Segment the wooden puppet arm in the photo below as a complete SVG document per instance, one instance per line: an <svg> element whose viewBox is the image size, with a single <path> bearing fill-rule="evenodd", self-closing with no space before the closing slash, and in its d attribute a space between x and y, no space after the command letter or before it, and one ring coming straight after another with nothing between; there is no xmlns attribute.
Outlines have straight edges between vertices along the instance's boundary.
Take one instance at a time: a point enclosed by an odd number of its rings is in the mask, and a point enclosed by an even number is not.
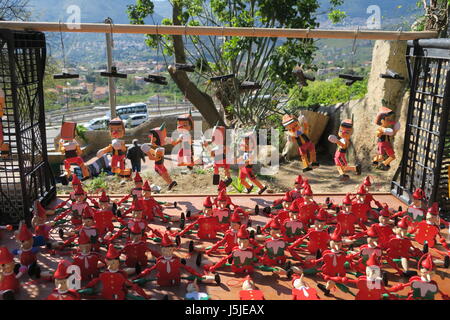
<svg viewBox="0 0 450 320"><path fill-rule="evenodd" d="M293 243L287 248L294 249L300 245L310 234L310 232L307 233L307 234L293 242Z"/></svg>
<svg viewBox="0 0 450 320"><path fill-rule="evenodd" d="M405 210L403 211L399 211L395 213L391 216L391 218L402 217L407 211Z"/></svg>
<svg viewBox="0 0 450 320"><path fill-rule="evenodd" d="M345 277L336 277L339 278L333 281L338 282L344 284L350 283L354 284L358 283L359 280L357 279L352 279Z"/></svg>
<svg viewBox="0 0 450 320"><path fill-rule="evenodd" d="M100 283L100 278L95 278L89 282L86 286L85 288L91 288L97 285L98 283L99 281Z"/></svg>
<svg viewBox="0 0 450 320"><path fill-rule="evenodd" d="M145 293L143 289L136 284L127 279L125 283L127 285L131 287L137 294L146 299L150 299L150 296Z"/></svg>
<svg viewBox="0 0 450 320"><path fill-rule="evenodd" d="M447 243L445 238L439 233L438 232L439 239L440 237L439 241L443 247L447 249L448 250L450 250L450 249Z"/></svg>
<svg viewBox="0 0 450 320"><path fill-rule="evenodd" d="M193 222L187 226L180 232L176 235L182 236L190 230L193 229L198 222L201 217L198 218Z"/></svg>
<svg viewBox="0 0 450 320"><path fill-rule="evenodd" d="M299 261L301 261L304 259L292 248L288 247L287 250L291 255L293 258Z"/></svg>
<svg viewBox="0 0 450 320"><path fill-rule="evenodd" d="M71 211L70 207L69 209L66 210L55 218L54 220L55 222L60 220L66 217Z"/></svg>
<svg viewBox="0 0 450 320"><path fill-rule="evenodd" d="M444 300L450 300L450 297L442 291L440 289L439 292Z"/></svg>
<svg viewBox="0 0 450 320"><path fill-rule="evenodd" d="M155 235L157 237L162 239L163 237L162 233L157 229L156 228L152 228L148 226L147 225L148 230L152 232L154 236Z"/></svg>
<svg viewBox="0 0 450 320"><path fill-rule="evenodd" d="M411 286L412 282L411 280L410 282L406 283L400 283L392 287L387 289L388 292L397 292L402 290L407 287Z"/></svg>
<svg viewBox="0 0 450 320"><path fill-rule="evenodd" d="M255 255L257 255L266 247L263 245L261 245L254 240L255 239L250 239L250 245L251 243L254 247L255 245L255 249L253 250Z"/></svg>
<svg viewBox="0 0 450 320"><path fill-rule="evenodd" d="M134 279L134 280L142 278L149 274L155 269L156 269L156 263L155 265L151 266L153 267L147 268L138 275L132 279Z"/></svg>
<svg viewBox="0 0 450 320"><path fill-rule="evenodd" d="M209 249L204 252L208 255L216 251L218 248L226 243L228 235L226 233L224 237L225 238L223 238L217 242Z"/></svg>
<svg viewBox="0 0 450 320"><path fill-rule="evenodd" d="M232 257L233 255L231 252L230 254L226 256L221 259L214 265L210 267L207 265L204 266L204 267L206 271L215 272L216 270L217 269L223 266L228 260L228 259Z"/></svg>
<svg viewBox="0 0 450 320"><path fill-rule="evenodd" d="M161 256L161 253L157 251L152 249L149 247L147 247L146 251L150 252L151 253L153 257L158 258Z"/></svg>
<svg viewBox="0 0 450 320"><path fill-rule="evenodd" d="M77 145L76 148L76 152L78 156L81 156L83 152L82 151L79 145Z"/></svg>
<svg viewBox="0 0 450 320"><path fill-rule="evenodd" d="M364 224L359 218L357 221L357 223L364 232L365 230L366 232L367 228Z"/></svg>
<svg viewBox="0 0 450 320"><path fill-rule="evenodd" d="M275 220L276 216L275 214L275 217L274 217L271 219L265 224L263 228L261 228L261 232L263 232L267 229L268 229L271 223Z"/></svg>
<svg viewBox="0 0 450 320"><path fill-rule="evenodd" d="M108 239L104 238L105 243L111 243L123 234L123 233L126 229L127 228L123 228L118 231L113 236Z"/></svg>
<svg viewBox="0 0 450 320"><path fill-rule="evenodd" d="M61 208L65 206L70 200L71 199L64 201L59 204L55 207L54 208L53 210L56 210Z"/></svg>
<svg viewBox="0 0 450 320"><path fill-rule="evenodd" d="M350 240L355 240L363 237L366 236L367 232L368 231L364 231L357 233L354 235L349 237Z"/></svg>
<svg viewBox="0 0 450 320"><path fill-rule="evenodd" d="M99 208L100 207L99 204L96 199L95 199L91 197L87 197L87 199L89 199L91 203L95 208Z"/></svg>
<svg viewBox="0 0 450 320"><path fill-rule="evenodd" d="M113 149L112 145L110 145L106 147L102 149L101 149L97 152L96 156L99 158L108 153L110 153L114 150Z"/></svg>
<svg viewBox="0 0 450 320"><path fill-rule="evenodd" d="M131 196L131 192L130 194L126 195L120 200L118 201L120 202L117 202L118 207L119 206L124 202L128 200Z"/></svg>
<svg viewBox="0 0 450 320"><path fill-rule="evenodd" d="M203 275L201 274L191 267L182 264L181 267L181 268L185 270L191 274L196 276L202 278Z"/></svg>

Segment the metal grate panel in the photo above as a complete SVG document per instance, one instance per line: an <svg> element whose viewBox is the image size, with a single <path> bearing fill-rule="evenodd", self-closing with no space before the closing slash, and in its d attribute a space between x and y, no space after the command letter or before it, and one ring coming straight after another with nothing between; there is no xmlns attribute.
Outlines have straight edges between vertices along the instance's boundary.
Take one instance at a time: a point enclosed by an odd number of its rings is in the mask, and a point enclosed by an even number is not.
<svg viewBox="0 0 450 320"><path fill-rule="evenodd" d="M0 159L0 223L10 223L15 224L24 219L30 222L30 210L34 200L39 199L45 204L56 196L55 180L49 166L47 156L43 92L43 81L46 57L46 50L45 35L40 32L29 32L6 30L0 30L0 85L4 90L6 103L4 115L2 120L5 143L10 145L11 153L10 158Z"/></svg>

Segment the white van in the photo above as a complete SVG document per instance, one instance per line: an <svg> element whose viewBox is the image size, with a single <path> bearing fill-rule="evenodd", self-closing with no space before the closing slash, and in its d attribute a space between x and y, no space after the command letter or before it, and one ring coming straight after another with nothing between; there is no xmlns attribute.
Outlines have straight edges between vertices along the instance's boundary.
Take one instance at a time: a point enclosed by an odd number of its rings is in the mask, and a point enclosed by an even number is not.
<svg viewBox="0 0 450 320"><path fill-rule="evenodd" d="M125 106L119 106L116 108L116 112L119 117L123 120L127 120L130 116L130 115L139 114L143 114L147 115L148 113L147 104L143 103L135 103Z"/></svg>

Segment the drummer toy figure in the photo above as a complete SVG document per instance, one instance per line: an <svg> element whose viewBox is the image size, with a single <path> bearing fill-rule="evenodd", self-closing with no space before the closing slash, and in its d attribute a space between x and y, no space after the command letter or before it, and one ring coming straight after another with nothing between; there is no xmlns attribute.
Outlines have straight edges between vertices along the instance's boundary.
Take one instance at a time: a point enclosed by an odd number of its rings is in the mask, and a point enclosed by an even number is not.
<svg viewBox="0 0 450 320"><path fill-rule="evenodd" d="M319 164L316 159L316 152L315 147L309 137L309 126L304 122L306 128L302 129L298 120L291 115L285 114L282 120L282 124L288 131L289 135L292 140L298 144L298 152L303 164L303 172L313 170L313 168L318 168Z"/></svg>
<svg viewBox="0 0 450 320"><path fill-rule="evenodd" d="M347 151L350 144L350 139L353 132L353 125L352 121L347 119L342 121L339 128L339 138L331 134L328 139L331 142L337 144L338 147L334 157L335 164L340 175L339 177L341 181L345 181L349 179L349 177L345 172L350 171L356 172L357 176L361 174L361 167L360 163L355 166L349 166L346 157Z"/></svg>

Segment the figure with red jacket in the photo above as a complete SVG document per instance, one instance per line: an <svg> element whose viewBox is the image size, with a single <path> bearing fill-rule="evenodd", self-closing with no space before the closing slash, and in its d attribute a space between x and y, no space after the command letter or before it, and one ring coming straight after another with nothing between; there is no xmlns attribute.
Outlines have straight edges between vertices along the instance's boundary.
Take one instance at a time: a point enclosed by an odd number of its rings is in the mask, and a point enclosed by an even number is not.
<svg viewBox="0 0 450 320"><path fill-rule="evenodd" d="M286 192L283 198L280 199L281 203L280 202L281 206L277 207L277 211L273 210L269 207L264 208L263 211L264 212L272 218L272 219L276 217L281 221L289 217L289 212L293 202L293 200L290 195L289 192ZM263 229L264 230L270 222L270 220Z"/></svg>
<svg viewBox="0 0 450 320"><path fill-rule="evenodd" d="M173 187L177 186L177 182L172 179L164 163L165 150L164 145L166 145L167 133L165 123L164 123L158 128L154 128L150 130L149 135L150 142L142 145L141 150L147 155L149 159L154 161L154 169L163 179L168 185L169 192Z"/></svg>
<svg viewBox="0 0 450 320"><path fill-rule="evenodd" d="M300 276L296 274L295 273L292 277L292 300L320 300L319 296L317 294L316 290L312 287L308 286L303 279L304 275L303 272Z"/></svg>
<svg viewBox="0 0 450 320"><path fill-rule="evenodd" d="M373 161L373 165L377 166L377 168L385 171L390 169L390 163L396 159L394 150L392 146L392 140L393 138L400 128L400 123L395 120L395 112L390 109L385 107L381 107L376 119L375 123L379 126L376 132L378 148L378 154L374 157Z"/></svg>
<svg viewBox="0 0 450 320"><path fill-rule="evenodd" d="M239 293L239 296L240 300L265 300L264 294L263 291L259 290L256 286L253 280L250 275L247 275L242 285L242 289Z"/></svg>
<svg viewBox="0 0 450 320"><path fill-rule="evenodd" d="M444 237L440 231L440 221L438 204L436 201L428 210L426 215L426 219L416 224L416 225L410 232L411 234L415 234L415 240L419 243L428 247L431 248L435 247L437 239L448 250L449 248Z"/></svg>
<svg viewBox="0 0 450 320"><path fill-rule="evenodd" d="M397 226L394 230L396 236L391 238L388 243L388 247L386 251L388 257L390 257L394 261L399 259L405 275L409 276L416 275L416 273L410 270L409 271L408 260L412 258L420 258L422 255L422 251L417 248L413 246L411 239L407 237L407 232L410 225L408 221L410 221L409 216L404 216L397 224Z"/></svg>
<svg viewBox="0 0 450 320"><path fill-rule="evenodd" d="M350 139L353 132L353 125L352 120L348 119L342 121L340 125L338 134L339 138L331 134L328 138L329 141L336 144L338 148L337 149L334 158L335 164L340 175L339 178L341 181L345 181L349 179L349 177L345 172L350 171L356 172L357 176L361 174L361 165L357 164L354 166L349 166L346 157L347 151L351 143Z"/></svg>
<svg viewBox="0 0 450 320"><path fill-rule="evenodd" d="M34 246L45 246L50 249L59 247L63 244L51 240L49 234L56 222L50 221L47 222L47 216L45 208L41 204L37 199L33 209L34 214L31 223L34 230Z"/></svg>
<svg viewBox="0 0 450 320"><path fill-rule="evenodd" d="M384 280L381 276L381 272L380 263L375 252L374 251L367 261L367 267L366 265L365 275L360 276L356 279L350 279L345 277L337 281L344 284L351 283L356 284L358 291L355 296L355 300L380 300L385 299L383 295L387 295L388 299L389 297L396 298L385 287Z"/></svg>
<svg viewBox="0 0 450 320"><path fill-rule="evenodd" d="M298 212L293 211L289 211L289 218L285 219L281 221L281 231L284 241L291 244L304 235L306 231L306 227L303 223L298 216Z"/></svg>
<svg viewBox="0 0 450 320"><path fill-rule="evenodd" d="M140 172L136 172L134 179L134 184L135 184L134 188L130 191L130 193L123 197L117 204L119 206L123 203L127 201L130 197L133 198L137 197L140 201L142 198L142 194L143 180L139 173Z"/></svg>
<svg viewBox="0 0 450 320"><path fill-rule="evenodd" d="M413 201L406 211L400 211L394 214L393 217L397 217L408 216L411 218L412 224L414 226L426 219L426 212L427 214L426 205L426 197L424 192L421 188L417 188L414 192L412 196L413 197Z"/></svg>
<svg viewBox="0 0 450 320"><path fill-rule="evenodd" d="M290 208L291 211L295 211L299 213L299 218L305 226L309 226L313 223L315 214L321 207L314 201L313 197L313 193L309 184L305 184L305 186L302 193L303 197L295 200L292 204Z"/></svg>
<svg viewBox="0 0 450 320"><path fill-rule="evenodd" d="M228 201L225 190L221 190L223 191L220 191L218 197L216 198L217 202L217 207L212 209L213 213L213 216L217 217L219 222L219 231L225 231L228 229L229 225L229 221L231 214L231 210L228 205Z"/></svg>
<svg viewBox="0 0 450 320"><path fill-rule="evenodd" d="M227 154L229 153L229 149L226 143L226 128L223 126L219 126L216 124L213 129L211 139L210 141L206 140L203 144L204 147L212 146L210 155L214 160L213 168L214 172L213 177L213 185L218 185L221 179L220 176L219 169L223 168L226 178L224 182L227 187L231 184L232 180L230 170L230 165L227 161Z"/></svg>
<svg viewBox="0 0 450 320"><path fill-rule="evenodd" d="M148 181L145 181L144 185L142 189L143 193L143 198L141 199L144 209L144 219L148 222L153 221L156 216L160 218L163 222L168 222L170 218L164 216L163 209L161 205L152 195L152 191Z"/></svg>
<svg viewBox="0 0 450 320"><path fill-rule="evenodd" d="M0 296L2 296L3 300L15 300L15 295L19 293L20 289L20 284L18 279L18 275L14 272L15 266L14 258L10 251L5 247L0 247L0 267L1 265L0 274Z"/></svg>
<svg viewBox="0 0 450 320"><path fill-rule="evenodd" d="M110 130L110 134L113 139L110 145L102 149L97 152L97 157L101 157L108 153L112 153L111 166L111 171L116 174L124 176L125 172L126 158L127 148L124 140L123 139L125 135L125 126L123 122L120 118L115 118L109 121Z"/></svg>
<svg viewBox="0 0 450 320"><path fill-rule="evenodd" d="M281 228L281 225L278 219L275 218L271 221L270 226L270 235L264 239L263 252L264 250L263 256L259 260L263 265L271 267L276 266L284 266L286 262L286 258L285 251L287 249L287 245L285 241L284 241L280 232Z"/></svg>
<svg viewBox="0 0 450 320"><path fill-rule="evenodd" d="M371 226L377 234L379 238L379 244L382 249L387 249L390 238L394 237L394 233L390 224L391 222L390 218L391 214L387 205L385 205L383 209L380 212L379 221L380 222ZM352 241L353 240L360 238L367 234L367 230L366 230L349 237Z"/></svg>
<svg viewBox="0 0 450 320"><path fill-rule="evenodd" d="M331 289L336 285L336 282L340 282L345 277L347 272L345 267L347 262L351 261L352 257L351 255L347 255L342 249L343 244L341 234L341 228L340 224L337 224L335 229L330 237L329 250L325 250L320 258L311 260L305 263L305 266L314 266L322 262L322 266L318 269L314 267L302 270L306 274L315 273L319 272L325 281L327 281L326 285L319 284L318 286L324 293L329 294ZM345 286L337 285L339 289L345 292L350 291Z"/></svg>
<svg viewBox="0 0 450 320"><path fill-rule="evenodd" d="M367 190L363 184L362 183L357 191L356 195L351 204L353 213L358 219L360 223L365 223L367 222L372 210L371 206L365 200L365 199L367 195Z"/></svg>
<svg viewBox="0 0 450 320"><path fill-rule="evenodd" d="M223 238L215 243L212 247L208 248L205 252L207 255L211 255L211 254L216 252L219 248L223 246L223 250L228 256L232 251L238 244L237 240L238 238L238 232L240 228L241 224L241 218L237 212L233 212L230 221L230 227L225 233Z"/></svg>
<svg viewBox="0 0 450 320"><path fill-rule="evenodd" d="M110 203L110 199L103 190L99 200L100 210L93 210L93 216L96 227L100 237L105 237L106 234L114 232L114 221L118 221L114 213L111 209Z"/></svg>
<svg viewBox="0 0 450 320"><path fill-rule="evenodd" d="M351 236L355 234L355 225L358 224L362 230L366 230L366 227L357 216L353 213L352 206L352 202L350 198L350 193L348 193L342 203L341 211L338 212L336 216L336 222L341 225L342 231L342 235L347 236Z"/></svg>
<svg viewBox="0 0 450 320"><path fill-rule="evenodd" d="M179 138L172 142L173 147L174 146L181 144L180 148L178 152L178 166L186 166L190 169L192 169L194 165L194 161L193 156L194 156L192 131L193 129L193 121L191 112L190 110L189 114L184 114L177 117L177 132L179 132Z"/></svg>
<svg viewBox="0 0 450 320"><path fill-rule="evenodd" d="M214 215L212 210L205 210L204 214L195 219L191 224L187 226L180 232L176 235L181 237L185 235L189 231L193 229L196 225L198 227L197 232L197 236L199 240L211 240L216 239L217 233L221 229L219 222L218 217ZM211 203L210 197L207 197L203 206L207 208L212 205L212 201Z"/></svg>
<svg viewBox="0 0 450 320"><path fill-rule="evenodd" d="M195 278L202 280L206 279L204 276L192 268L186 265L185 261L173 255L176 248L174 243L170 238L168 233L164 233L161 244L161 255L153 266L146 269L137 276L135 282L142 284L146 282L156 280L159 286L176 286L180 284L182 278L185 279L192 280ZM145 279L146 276L155 270L157 271L156 278ZM182 269L193 275L188 277L182 277L181 273Z"/></svg>
<svg viewBox="0 0 450 320"><path fill-rule="evenodd" d="M370 189L372 185L372 183L370 179L370 176L368 176L364 179L363 184L366 189L367 193L364 198L365 201L370 207L373 201L374 202L376 206L380 209L384 208L383 207L383 206L380 202L376 200L370 192Z"/></svg>
<svg viewBox="0 0 450 320"><path fill-rule="evenodd" d="M76 128L77 124L74 122L63 122L61 127L60 134L60 138L59 147L60 151L64 156L65 158L63 162L67 177L70 177L72 174L71 169L71 165L77 165L81 170L83 175L83 179L88 179L90 175L89 170L81 156L82 155L82 151L79 144L75 138L76 132Z"/></svg>
<svg viewBox="0 0 450 320"><path fill-rule="evenodd" d="M82 213L82 225L75 230L75 234L68 239L64 241L64 245L68 245L73 243L79 233L83 232L89 237L93 250L98 252L101 244L103 240L99 235L98 229L96 227L94 223L93 211L90 207L86 207Z"/></svg>
<svg viewBox="0 0 450 320"><path fill-rule="evenodd" d="M56 270L53 276L55 283L55 288L52 292L45 300L81 300L80 294L76 291L69 288L68 279L71 275L67 270L71 265L70 261L65 260L61 260L58 265Z"/></svg>
<svg viewBox="0 0 450 320"><path fill-rule="evenodd" d="M328 232L325 228L326 222L328 218L328 213L324 209L320 209L318 213L314 218L314 227L309 229L305 235L299 238L287 248L293 254L295 249L299 246L308 238L307 250L311 255L316 255L318 251L322 252L327 250L329 241L330 241L330 236Z"/></svg>
<svg viewBox="0 0 450 320"><path fill-rule="evenodd" d="M392 292L396 292L408 287L411 289L406 299L409 300L435 300L436 295L439 293L444 300L450 300L450 297L439 289L438 285L432 278L434 271L435 266L431 255L428 253L422 256L419 261L417 268L419 272L418 276L411 277L408 283L401 283L392 287L389 291Z"/></svg>
<svg viewBox="0 0 450 320"><path fill-rule="evenodd" d="M126 243L124 247L121 251L126 257L125 263L126 269L127 274L132 274L134 273L139 274L148 264L148 258L147 253L150 252L153 256L157 258L160 256L159 252L151 249L148 245L146 241L142 239L142 234L143 232L141 228L138 224L134 224L129 231L129 239Z"/></svg>
<svg viewBox="0 0 450 320"><path fill-rule="evenodd" d="M19 257L20 264L16 264L14 271L19 274L16 276L19 278L27 271L30 277L40 278L41 270L37 263L37 253L40 251L38 247L34 246L34 241L33 234L29 230L26 225L24 221L19 223L19 228L15 235L16 240L20 245L20 249L16 249L11 252L15 255L18 255Z"/></svg>
<svg viewBox="0 0 450 320"><path fill-rule="evenodd" d="M73 264L79 266L81 275L81 280L91 280L99 276L99 268L106 263L103 256L98 253L92 251L92 247L91 238L84 231L80 231L78 238L78 250L73 257Z"/></svg>
<svg viewBox="0 0 450 320"><path fill-rule="evenodd" d="M259 189L258 194L260 195L267 190L267 186L264 186L257 178L253 171L253 167L255 163L255 157L256 141L254 132L251 132L244 135L243 142L240 146L240 150L242 154L238 162L240 163L239 175L239 179L241 183L246 189L248 194L251 193L255 184ZM252 183L252 186L247 181L248 178Z"/></svg>
<svg viewBox="0 0 450 320"><path fill-rule="evenodd" d="M82 223L81 215L85 208L90 207L86 200L85 193L80 184L75 192L75 196L76 202L72 203L71 207L59 215L53 220L59 224L66 222L65 216L70 216L70 221L74 228L80 227Z"/></svg>
<svg viewBox="0 0 450 320"><path fill-rule="evenodd" d="M127 278L127 274L120 269L120 252L115 248L113 244L110 244L106 255L106 260L107 270L101 273L98 278L95 278L88 283L86 287L78 291L79 293L86 294L93 294L95 290L93 288L101 283L99 297L105 300L116 300L135 299L138 297L129 294L129 287L145 299L150 298L141 288L129 280Z"/></svg>

